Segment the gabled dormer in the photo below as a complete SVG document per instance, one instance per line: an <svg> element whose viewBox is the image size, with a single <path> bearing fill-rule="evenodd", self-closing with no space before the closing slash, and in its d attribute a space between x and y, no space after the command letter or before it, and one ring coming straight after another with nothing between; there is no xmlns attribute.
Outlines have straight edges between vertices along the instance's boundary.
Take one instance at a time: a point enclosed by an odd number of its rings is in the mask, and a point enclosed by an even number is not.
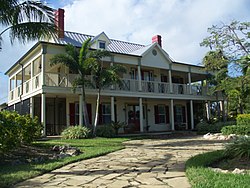
<svg viewBox="0 0 250 188"><path fill-rule="evenodd" d="M110 40L104 32L101 33L93 38L92 41L92 43L91 48L96 49L107 49L108 45L112 42Z"/></svg>

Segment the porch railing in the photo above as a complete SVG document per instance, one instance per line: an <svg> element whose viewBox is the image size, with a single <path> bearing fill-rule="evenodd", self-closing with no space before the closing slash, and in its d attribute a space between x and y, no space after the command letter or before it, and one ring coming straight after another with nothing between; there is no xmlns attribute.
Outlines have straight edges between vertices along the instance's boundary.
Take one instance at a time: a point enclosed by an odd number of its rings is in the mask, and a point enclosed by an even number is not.
<svg viewBox="0 0 250 188"><path fill-rule="evenodd" d="M141 80L141 91L139 85L139 80L131 79L122 79L121 84L116 84L103 89L106 90L112 90L132 92L142 92L148 93L167 94L171 94L170 84L165 82L149 81ZM40 73L25 82L17 87L13 89L9 92L9 100L13 100L17 98L22 94L27 94L40 88L41 88L42 84L41 73ZM45 76L45 85L49 86L62 87L73 87L74 80L79 76L78 74L46 73ZM204 96L209 95L207 87L203 87L199 85L191 85L191 89L188 84L183 84L173 83L172 94L183 95L199 95ZM93 76L88 76L88 80L93 83ZM94 89L94 85L92 86L85 86L89 89ZM22 91L22 87L24 87L23 89Z"/></svg>

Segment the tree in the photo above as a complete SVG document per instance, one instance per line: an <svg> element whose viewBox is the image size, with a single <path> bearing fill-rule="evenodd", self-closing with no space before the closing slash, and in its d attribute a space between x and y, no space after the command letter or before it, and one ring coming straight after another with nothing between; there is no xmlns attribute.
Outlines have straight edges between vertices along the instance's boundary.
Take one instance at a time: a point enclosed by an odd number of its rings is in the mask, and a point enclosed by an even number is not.
<svg viewBox="0 0 250 188"><path fill-rule="evenodd" d="M62 54L58 54L52 57L50 61L51 66L52 65L59 64L63 64L68 67L72 72L80 74L79 75L73 82L73 91L75 92L78 87L79 89L80 87L83 100L83 105L82 109L83 109L84 120L85 126L89 127L89 121L87 107L86 101L85 88L86 84L88 84L88 79L87 77L90 73L90 68L89 70L90 65L100 61L100 59L108 55L106 54L108 53L104 53L99 50L91 51L90 48L91 43L91 39L89 38L83 43L81 48L80 50L74 46L70 44L69 44L65 47L66 53Z"/></svg>
<svg viewBox="0 0 250 188"><path fill-rule="evenodd" d="M211 51L206 54L203 60L203 64L204 64L207 70L215 71L215 75L212 78L211 83L215 85L215 91L223 91L227 98L230 102L232 109L239 109L240 113L244 113L244 109L249 105L245 105L248 101L244 100L249 97L249 91L248 89L249 85L245 83L248 78L250 66L250 22L242 22L234 21L229 24L224 24L223 22L220 26L215 25L208 29L210 36L206 37L200 44L201 46L210 47ZM231 77L228 73L230 69L238 72L237 67L240 67L241 75L237 77Z"/></svg>
<svg viewBox="0 0 250 188"><path fill-rule="evenodd" d="M0 47L1 49L2 34L8 31L10 32L9 36L12 44L16 38L21 42L25 43L28 41L35 40L47 37L52 35L56 30L55 26L54 13L53 9L45 5L39 1L35 1L27 0L23 1L15 0L0 0L0 23L5 29L0 32Z"/></svg>
<svg viewBox="0 0 250 188"><path fill-rule="evenodd" d="M107 87L109 87L115 84L121 85L122 83L120 74L127 72L124 66L116 64L106 67L105 68L101 57L104 56L108 56L110 55L108 51L103 50L99 50L94 52L95 53L94 57L96 57L97 61L93 62L91 62L88 66L89 70L91 71L91 75L93 75L93 79L94 83L93 87L97 89L96 109L94 125L93 130L93 136L95 136L96 130L99 114L100 98L101 94L101 90Z"/></svg>
<svg viewBox="0 0 250 188"><path fill-rule="evenodd" d="M228 63L235 63L243 67L243 63L245 69L249 67L250 65L249 57L250 53L250 22L245 22L233 21L229 24L224 24L223 22L220 26L214 25L210 28L208 28L208 32L210 33L210 36L206 37L200 44L201 46L210 47L211 50L220 51L221 51L224 56L228 59Z"/></svg>

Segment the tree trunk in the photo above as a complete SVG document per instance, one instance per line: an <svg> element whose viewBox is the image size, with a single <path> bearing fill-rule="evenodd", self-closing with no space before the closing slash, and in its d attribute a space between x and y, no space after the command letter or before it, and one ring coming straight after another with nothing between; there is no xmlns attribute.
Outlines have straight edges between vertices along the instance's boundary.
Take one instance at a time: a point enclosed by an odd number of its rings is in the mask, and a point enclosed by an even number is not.
<svg viewBox="0 0 250 188"><path fill-rule="evenodd" d="M86 127L90 128L89 121L88 113L87 108L86 99L84 85L82 88L83 103L83 107L81 108L83 108L84 122Z"/></svg>
<svg viewBox="0 0 250 188"><path fill-rule="evenodd" d="M100 89L98 89L98 91L96 103L96 107L95 118L93 130L93 135L95 138L96 134L96 130L98 119L99 113L100 99Z"/></svg>

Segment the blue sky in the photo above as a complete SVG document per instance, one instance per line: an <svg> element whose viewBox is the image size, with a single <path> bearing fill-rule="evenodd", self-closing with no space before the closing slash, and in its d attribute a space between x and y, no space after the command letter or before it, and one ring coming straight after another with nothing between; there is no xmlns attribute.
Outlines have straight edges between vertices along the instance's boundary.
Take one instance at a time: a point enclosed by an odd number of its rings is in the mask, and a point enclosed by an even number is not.
<svg viewBox="0 0 250 188"><path fill-rule="evenodd" d="M46 0L46 3L56 9L61 8L65 8L65 30L78 32L92 35L96 35L104 31L109 38L144 44L150 44L152 36L159 34L162 36L163 49L168 52L171 57L175 60L192 64L197 64L201 63L203 56L209 49L200 47L199 43L208 35L207 28L222 22L228 23L233 20L246 21L250 21L250 0L156 0ZM7 101L7 90L8 80L4 73L35 43L35 42L23 45L16 41L11 45L8 37L8 33L4 33L3 38L2 50L0 53L0 104ZM0 33L4 28L0 27Z"/></svg>

